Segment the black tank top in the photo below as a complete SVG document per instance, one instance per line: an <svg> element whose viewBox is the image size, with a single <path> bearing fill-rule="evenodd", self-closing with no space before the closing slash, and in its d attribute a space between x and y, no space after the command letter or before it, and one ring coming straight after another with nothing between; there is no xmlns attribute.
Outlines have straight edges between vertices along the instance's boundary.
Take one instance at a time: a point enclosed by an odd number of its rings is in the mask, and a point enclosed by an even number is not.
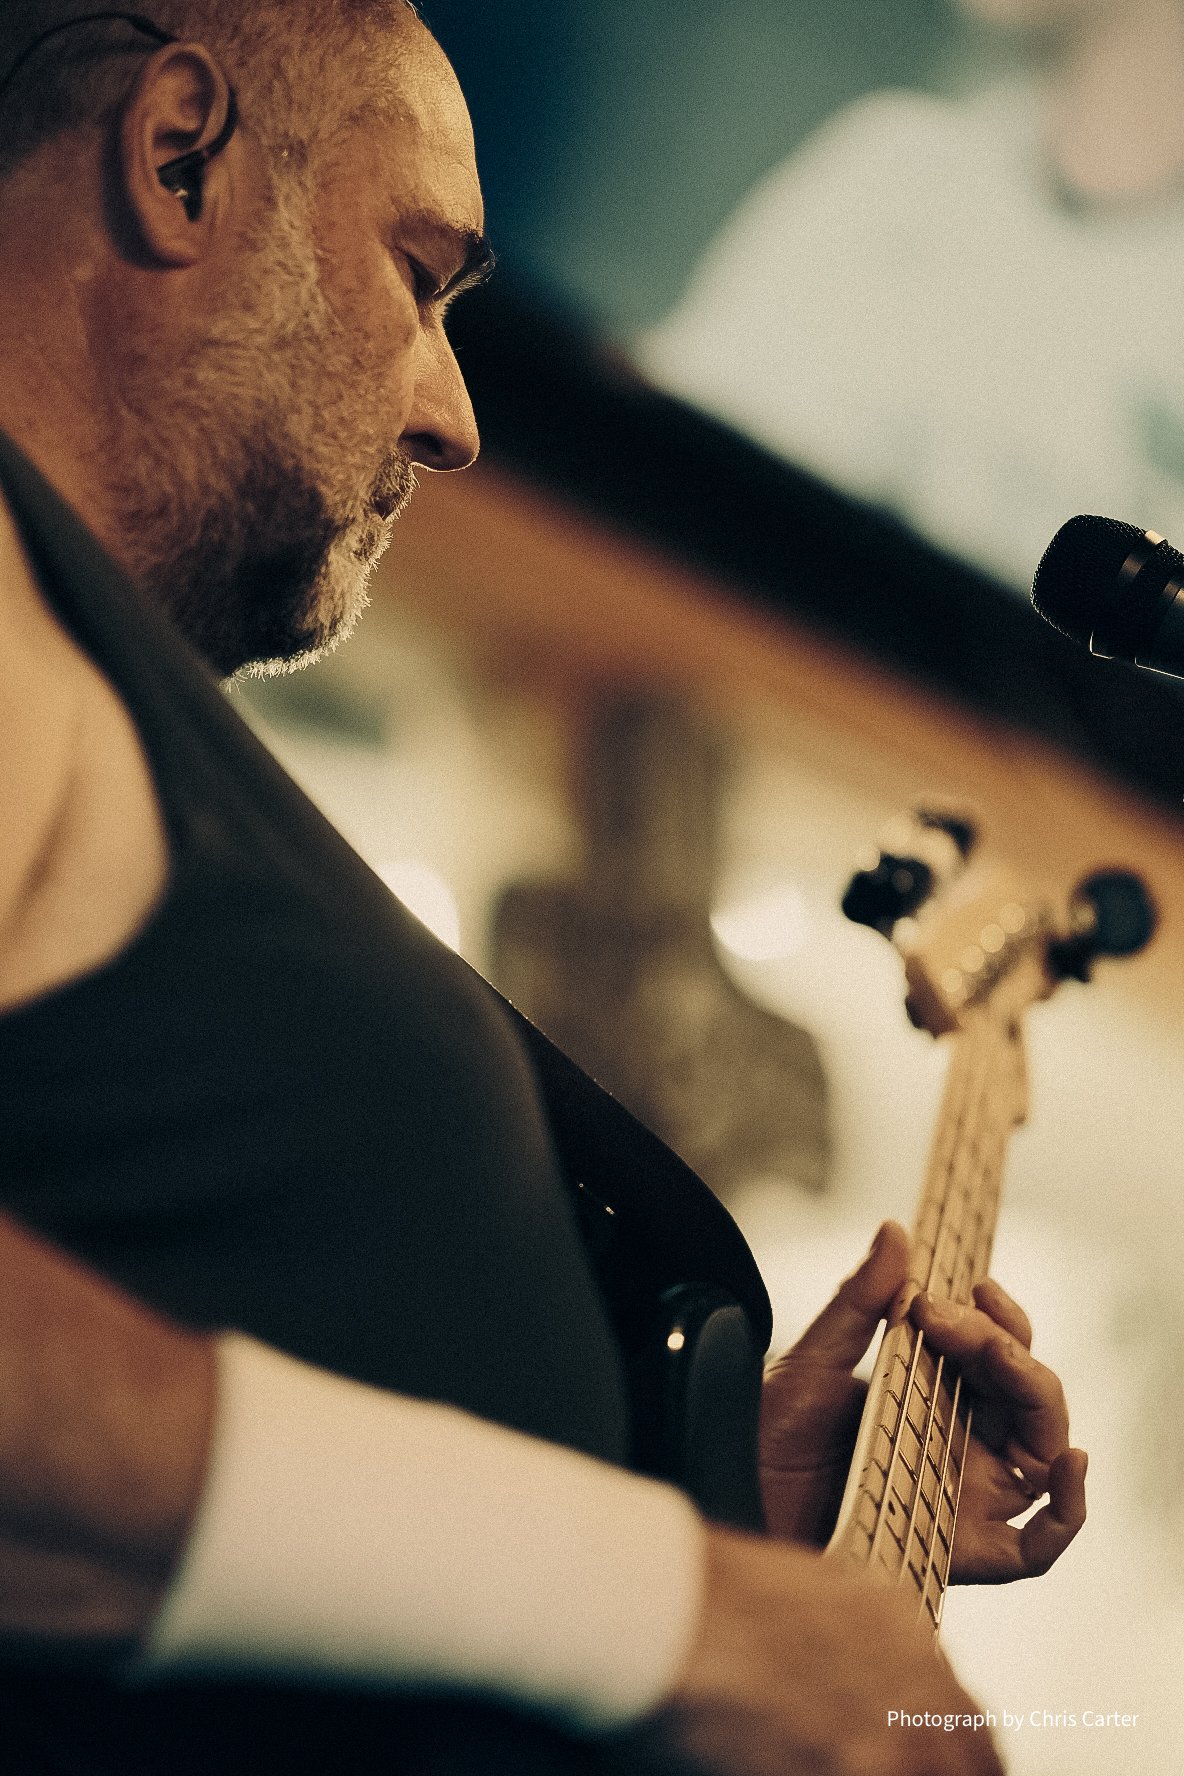
<svg viewBox="0 0 1184 1776"><path fill-rule="evenodd" d="M48 601L130 710L150 763L171 846L171 881L152 918L111 963L0 1018L0 1199L7 1209L160 1309L194 1326L241 1329L301 1358L368 1383L440 1400L613 1461L640 1465L638 1416L649 1409L636 1364L654 1300L679 1282L711 1283L739 1301L758 1351L770 1337L769 1301L739 1231L704 1185L417 922L322 817L234 713L215 680L167 619L129 586L76 518L12 446L0 438L0 479ZM161 1775L183 1768L177 1748L160 1756ZM140 1770L128 1743L109 1767ZM0 1695L0 1770L7 1771Z"/></svg>

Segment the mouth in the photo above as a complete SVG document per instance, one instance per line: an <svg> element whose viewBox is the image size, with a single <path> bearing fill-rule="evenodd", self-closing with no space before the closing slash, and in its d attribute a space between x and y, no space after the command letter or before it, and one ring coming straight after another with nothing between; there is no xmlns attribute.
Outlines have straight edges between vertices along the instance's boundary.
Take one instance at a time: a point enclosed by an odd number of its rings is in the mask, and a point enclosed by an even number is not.
<svg viewBox="0 0 1184 1776"><path fill-rule="evenodd" d="M350 541L352 556L367 569L372 568L389 547L395 523L405 510L416 487L416 478L408 468L382 477L351 527Z"/></svg>
<svg viewBox="0 0 1184 1776"><path fill-rule="evenodd" d="M386 485L375 490L370 500L370 510L384 522L397 519L406 508L417 486L415 473L409 467L387 480Z"/></svg>
<svg viewBox="0 0 1184 1776"><path fill-rule="evenodd" d="M411 496L411 490L374 497L369 508L371 513L384 523L397 519L408 504Z"/></svg>

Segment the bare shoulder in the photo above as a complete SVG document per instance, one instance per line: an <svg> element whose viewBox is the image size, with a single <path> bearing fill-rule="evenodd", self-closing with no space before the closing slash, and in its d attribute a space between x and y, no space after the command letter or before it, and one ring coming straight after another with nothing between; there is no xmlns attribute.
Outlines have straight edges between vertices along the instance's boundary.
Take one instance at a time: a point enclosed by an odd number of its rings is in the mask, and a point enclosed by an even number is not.
<svg viewBox="0 0 1184 1776"><path fill-rule="evenodd" d="M147 920L166 890L170 865L167 837L152 772L131 714L110 682L58 620L39 586L10 514L0 499L0 1014L111 960Z"/></svg>
<svg viewBox="0 0 1184 1776"><path fill-rule="evenodd" d="M7 506L0 495L0 735L0 932L8 925L37 870L69 792L71 774L78 756L83 680L79 652L45 602Z"/></svg>

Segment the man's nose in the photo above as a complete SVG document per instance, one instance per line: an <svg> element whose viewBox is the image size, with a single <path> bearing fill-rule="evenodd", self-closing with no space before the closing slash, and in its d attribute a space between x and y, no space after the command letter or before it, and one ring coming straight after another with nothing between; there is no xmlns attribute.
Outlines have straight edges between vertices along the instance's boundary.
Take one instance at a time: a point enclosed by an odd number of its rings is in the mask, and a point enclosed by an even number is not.
<svg viewBox="0 0 1184 1776"><path fill-rule="evenodd" d="M475 414L459 365L442 328L434 336L424 337L424 353L412 408L401 442L406 453L417 466L438 471L460 470L471 466L479 453L480 441Z"/></svg>

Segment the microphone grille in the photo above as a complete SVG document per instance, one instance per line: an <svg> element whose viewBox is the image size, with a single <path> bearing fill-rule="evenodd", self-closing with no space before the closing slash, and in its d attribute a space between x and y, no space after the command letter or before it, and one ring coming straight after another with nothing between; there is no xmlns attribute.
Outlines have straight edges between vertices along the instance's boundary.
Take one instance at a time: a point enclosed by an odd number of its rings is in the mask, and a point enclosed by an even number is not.
<svg viewBox="0 0 1184 1776"><path fill-rule="evenodd" d="M1087 645L1108 603L1121 569L1135 546L1143 541L1145 533L1135 525L1101 516L1081 515L1070 520L1058 530L1041 559L1033 581L1031 600L1038 614L1069 639Z"/></svg>

